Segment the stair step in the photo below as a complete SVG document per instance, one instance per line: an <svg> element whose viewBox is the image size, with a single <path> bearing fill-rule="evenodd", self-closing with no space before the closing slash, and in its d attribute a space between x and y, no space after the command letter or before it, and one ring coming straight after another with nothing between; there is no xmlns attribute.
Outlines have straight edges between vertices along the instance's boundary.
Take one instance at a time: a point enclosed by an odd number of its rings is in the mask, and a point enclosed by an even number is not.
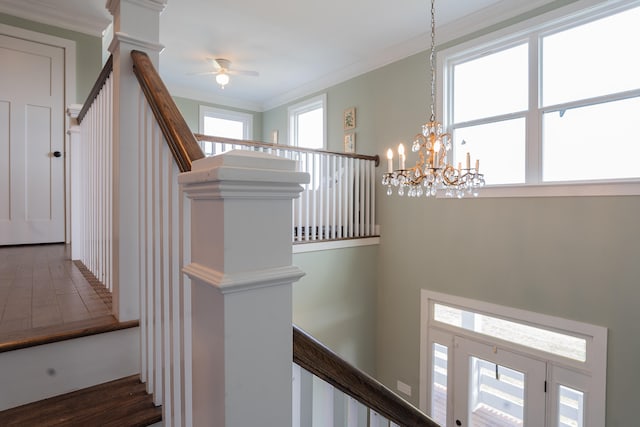
<svg viewBox="0 0 640 427"><path fill-rule="evenodd" d="M137 374L127 377L28 404L0 412L0 426L86 426L93 425L127 427L147 426L161 421L162 417L161 407L154 406L152 396L146 393L145 385L141 383Z"/></svg>
<svg viewBox="0 0 640 427"><path fill-rule="evenodd" d="M0 353L51 343L57 342L114 331L135 327L139 326L139 321L135 320L123 322L118 322L114 316L110 315L95 318L67 323L64 324L8 333L0 335L2 339L0 343Z"/></svg>

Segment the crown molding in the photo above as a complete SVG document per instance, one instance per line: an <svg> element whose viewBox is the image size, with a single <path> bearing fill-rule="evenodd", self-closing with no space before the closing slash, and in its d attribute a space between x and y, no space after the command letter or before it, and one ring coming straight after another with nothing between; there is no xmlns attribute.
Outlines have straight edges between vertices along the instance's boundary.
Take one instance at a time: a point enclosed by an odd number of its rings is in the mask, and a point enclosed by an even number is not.
<svg viewBox="0 0 640 427"><path fill-rule="evenodd" d="M56 7L54 3L40 0L3 0L0 4L0 12L32 21L94 36L101 37L103 30L110 24L111 20L106 17L102 19L83 16L75 16L60 8Z"/></svg>

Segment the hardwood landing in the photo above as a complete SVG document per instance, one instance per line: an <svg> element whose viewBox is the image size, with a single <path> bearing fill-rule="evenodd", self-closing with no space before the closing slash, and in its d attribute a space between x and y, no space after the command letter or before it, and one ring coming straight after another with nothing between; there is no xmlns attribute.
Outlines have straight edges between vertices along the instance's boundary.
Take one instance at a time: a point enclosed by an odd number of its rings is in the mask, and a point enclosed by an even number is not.
<svg viewBox="0 0 640 427"><path fill-rule="evenodd" d="M140 382L137 375L128 377L25 405L0 412L0 426L37 426L41 427L58 426L98 426L130 427L147 426L161 421L162 415L161 407L157 407L153 404L152 396L146 393L145 385Z"/></svg>
<svg viewBox="0 0 640 427"><path fill-rule="evenodd" d="M137 326L137 322L118 323L111 313L111 294L85 267L70 260L70 247L61 243L50 245L36 245L0 247L0 352L35 345L128 327Z"/></svg>

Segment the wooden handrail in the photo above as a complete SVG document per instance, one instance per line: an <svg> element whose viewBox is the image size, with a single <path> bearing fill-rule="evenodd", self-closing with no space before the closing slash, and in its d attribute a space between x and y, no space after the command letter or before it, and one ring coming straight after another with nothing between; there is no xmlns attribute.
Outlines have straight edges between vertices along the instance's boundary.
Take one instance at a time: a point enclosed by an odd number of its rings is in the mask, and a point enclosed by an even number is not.
<svg viewBox="0 0 640 427"><path fill-rule="evenodd" d="M85 102L83 106L78 115L77 120L78 124L80 124L91 106L97 97L100 91L104 85L107 79L113 70L113 55L110 55L108 59L100 73Z"/></svg>
<svg viewBox="0 0 640 427"><path fill-rule="evenodd" d="M302 152L321 153L336 155L345 157L375 161L376 167L379 166L380 160L378 155L373 156L351 153L343 153L317 149L312 149L308 148L277 144L262 142L258 141L242 140L199 134L195 134L196 139L200 141L206 141L250 146L276 149L293 150Z"/></svg>
<svg viewBox="0 0 640 427"><path fill-rule="evenodd" d="M198 143L172 98L147 54L140 51L132 50L131 55L134 64L133 70L166 140L181 172L190 171L192 162L204 157Z"/></svg>
<svg viewBox="0 0 640 427"><path fill-rule="evenodd" d="M322 344L296 326L293 325L293 361L300 366L395 423L407 427L439 427L439 425L418 409L397 395L381 383L348 363Z"/></svg>

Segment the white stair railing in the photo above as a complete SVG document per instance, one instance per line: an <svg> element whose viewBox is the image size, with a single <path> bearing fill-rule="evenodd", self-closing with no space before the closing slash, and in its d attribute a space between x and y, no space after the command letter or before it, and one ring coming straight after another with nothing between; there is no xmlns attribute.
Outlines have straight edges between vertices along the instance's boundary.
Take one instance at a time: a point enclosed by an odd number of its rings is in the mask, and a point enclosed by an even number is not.
<svg viewBox="0 0 640 427"><path fill-rule="evenodd" d="M398 425L387 419L361 403L294 363L293 368L293 406L292 410L293 422L292 427L397 427Z"/></svg>
<svg viewBox="0 0 640 427"><path fill-rule="evenodd" d="M298 171L309 173L311 181L304 186L301 196L293 202L293 221L292 242L299 243L369 237L377 235L375 212L375 169L378 162L378 156L372 156L338 153L250 141L236 140L200 135L196 135L205 154L210 156L226 152L233 149L259 151L298 161Z"/></svg>
<svg viewBox="0 0 640 427"><path fill-rule="evenodd" d="M187 404L190 398L190 390L184 379L189 377L191 340L189 317L184 315L190 308L189 288L184 285L181 270L185 253L189 247L189 216L185 214L185 200L177 181L179 169L144 94L139 92L139 159L140 204L139 208L140 310L141 380L147 383L147 390L153 394L156 405L163 405L163 425L190 425Z"/></svg>
<svg viewBox="0 0 640 427"><path fill-rule="evenodd" d="M72 233L72 259L81 261L109 290L113 290L113 260L112 256L113 244L112 234L113 222L112 214L113 210L113 162L112 158L113 148L112 130L113 126L113 83L112 60L110 57L94 87L94 95L89 98L93 101L86 104L79 113L77 119L80 128L79 139L72 135L71 146L72 215L73 220Z"/></svg>

